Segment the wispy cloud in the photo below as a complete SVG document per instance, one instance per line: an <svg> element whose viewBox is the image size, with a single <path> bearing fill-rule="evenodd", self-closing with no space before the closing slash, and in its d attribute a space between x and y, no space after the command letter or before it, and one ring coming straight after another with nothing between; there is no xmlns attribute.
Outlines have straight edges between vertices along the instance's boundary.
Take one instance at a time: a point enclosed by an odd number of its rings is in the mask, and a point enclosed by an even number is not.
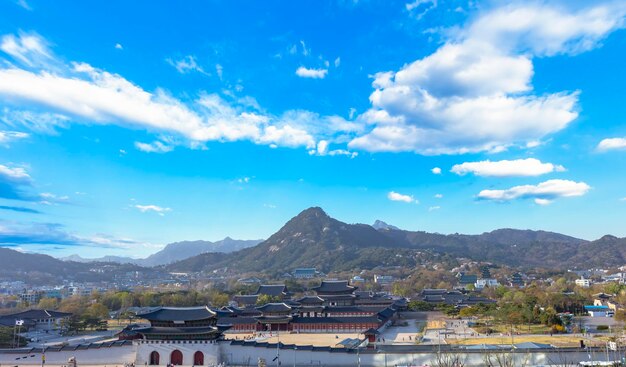
<svg viewBox="0 0 626 367"><path fill-rule="evenodd" d="M14 131L0 131L0 144L7 144L10 142L21 139L25 139L31 136L27 133Z"/></svg>
<svg viewBox="0 0 626 367"><path fill-rule="evenodd" d="M483 190L478 195L478 199L505 202L520 199L532 199L536 204L545 205L552 203L556 198L572 197L583 196L592 188L584 182L578 182L567 180L560 180L556 179L546 181L536 185L526 185L516 186L508 189L500 190Z"/></svg>
<svg viewBox="0 0 626 367"><path fill-rule="evenodd" d="M186 74L192 72L197 72L209 76L209 74L198 64L195 56L191 55L188 55L180 59L176 60L169 58L166 59L166 62L175 68L178 72L182 74Z"/></svg>
<svg viewBox="0 0 626 367"><path fill-rule="evenodd" d="M565 168L563 166L550 163L544 163L537 159L533 158L510 160L492 161L488 160L475 162L466 162L461 164L457 164L452 167L451 172L460 175L464 175L470 173L480 176L507 177L537 176L553 172L564 172Z"/></svg>
<svg viewBox="0 0 626 367"><path fill-rule="evenodd" d="M412 197L414 196L399 193L394 191L392 191L387 194L387 198L392 201L398 201L408 203L418 203L420 202Z"/></svg>
<svg viewBox="0 0 626 367"><path fill-rule="evenodd" d="M132 249L141 246L150 246L149 244L137 241L127 238L116 237L104 234L97 234L90 236L82 236L68 232L63 225L55 223L24 223L0 220L0 245L5 246L23 246L34 245L72 247L94 247L101 248Z"/></svg>
<svg viewBox="0 0 626 367"><path fill-rule="evenodd" d="M24 191L32 186L32 180L25 168L17 166L9 166L0 164L0 198L28 201L33 201L37 199L31 195Z"/></svg>
<svg viewBox="0 0 626 367"><path fill-rule="evenodd" d="M31 6L30 6L26 0L18 0L14 2L16 3L16 4L26 10L31 11L33 10Z"/></svg>
<svg viewBox="0 0 626 367"><path fill-rule="evenodd" d="M152 212L164 217L165 213L172 211L171 210L171 208L158 206L159 205L144 205L136 204L138 205L134 205L134 207L143 213L144 213Z"/></svg>
<svg viewBox="0 0 626 367"><path fill-rule="evenodd" d="M25 207L7 206L0 206L0 210L4 210L18 212L34 214L41 214L41 211L34 209Z"/></svg>
<svg viewBox="0 0 626 367"><path fill-rule="evenodd" d="M164 143L160 141L155 141L151 143L135 142L134 144L137 149L143 152L152 153L165 153L170 152L175 148L172 146ZM125 154L126 152L122 153Z"/></svg>
<svg viewBox="0 0 626 367"><path fill-rule="evenodd" d="M325 78L329 70L325 69L321 69L307 68L303 66L300 66L296 71L296 75L303 78L321 79Z"/></svg>
<svg viewBox="0 0 626 367"><path fill-rule="evenodd" d="M49 48L47 41L42 37L35 33L20 32L17 36L10 34L3 36L0 42L0 49L22 63L32 67L46 64L52 58L52 54Z"/></svg>

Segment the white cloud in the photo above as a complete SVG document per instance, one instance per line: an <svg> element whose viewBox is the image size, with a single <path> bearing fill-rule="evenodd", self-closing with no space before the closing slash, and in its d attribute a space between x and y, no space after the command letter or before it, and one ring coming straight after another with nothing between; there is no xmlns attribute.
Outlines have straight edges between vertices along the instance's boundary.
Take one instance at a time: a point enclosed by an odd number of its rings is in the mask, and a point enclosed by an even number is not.
<svg viewBox="0 0 626 367"><path fill-rule="evenodd" d="M25 111L12 111L5 109L5 114L0 119L29 127L54 131L50 126L66 126L70 123L101 124L112 124L135 129L146 129L153 132L177 135L189 140L189 147L198 146L207 141L227 141L248 140L258 144L274 146L314 148L319 140L345 143L354 134L364 130L361 123L346 120L339 116L321 116L313 112L298 110L289 110L278 116L265 113L251 96L228 100L218 95L201 92L196 100L185 102L175 98L160 88L153 92L147 91L119 75L110 73L84 63L61 64L51 55L56 66L52 71L45 67L23 69L13 65L0 66L0 95L15 104L49 110L44 113ZM140 143L139 147L154 151L160 149ZM17 44L29 44L29 41L21 40Z"/></svg>
<svg viewBox="0 0 626 367"><path fill-rule="evenodd" d="M592 49L611 32L624 26L625 5L620 3L596 4L583 9L571 10L541 3L521 3L485 11L465 26L451 32L448 41L432 54L405 66L400 71L375 74L374 91L370 96L371 108L360 116L361 121L370 125L371 131L350 141L349 147L374 151L412 151L424 154L446 154L488 151L501 151L513 144L535 141L565 128L577 117L578 92L567 91L548 94L535 95L532 86L533 58L565 53L570 54Z"/></svg>
<svg viewBox="0 0 626 367"><path fill-rule="evenodd" d="M251 179L249 178L251 177L245 177L237 179L237 182L242 184L249 183Z"/></svg>
<svg viewBox="0 0 626 367"><path fill-rule="evenodd" d="M196 57L192 55L188 55L178 60L174 60L170 58L166 59L166 62L174 67L178 72L182 74L186 74L192 72L198 72L202 74L209 75L211 74L206 73L202 67L197 63Z"/></svg>
<svg viewBox="0 0 626 367"><path fill-rule="evenodd" d="M116 48L114 49L123 50L123 46L119 43L116 43L114 47Z"/></svg>
<svg viewBox="0 0 626 367"><path fill-rule="evenodd" d="M440 175L442 172L441 168L439 167L435 167L431 169L431 172L436 175Z"/></svg>
<svg viewBox="0 0 626 367"><path fill-rule="evenodd" d="M220 80L224 79L223 78L223 66L220 64L216 64L215 66L216 72Z"/></svg>
<svg viewBox="0 0 626 367"><path fill-rule="evenodd" d="M334 65L335 67L339 67L341 63L341 59L342 58L338 57L334 60Z"/></svg>
<svg viewBox="0 0 626 367"><path fill-rule="evenodd" d="M8 54L20 62L32 67L44 63L51 58L51 53L48 47L48 43L42 37L35 33L30 33L20 32L18 36L10 34L3 36L0 42L0 50Z"/></svg>
<svg viewBox="0 0 626 367"><path fill-rule="evenodd" d="M621 149L625 149L626 147L626 138L608 138L604 139L598 144L597 149L600 151L616 150Z"/></svg>
<svg viewBox="0 0 626 367"><path fill-rule="evenodd" d="M39 194L40 200L41 198L40 203L46 205L54 205L66 203L70 200L69 196L65 195L60 196L52 193L46 192L43 193Z"/></svg>
<svg viewBox="0 0 626 367"><path fill-rule="evenodd" d="M547 205L557 198L566 197L575 197L584 195L592 188L584 182L578 182L567 180L554 179L546 181L536 185L522 185L503 190L483 190L478 194L478 198L486 200L499 201L503 202L518 199L533 199L538 205Z"/></svg>
<svg viewBox="0 0 626 367"><path fill-rule="evenodd" d="M156 213L161 216L162 216L166 215L164 214L171 211L171 209L166 207L162 207L155 205L142 205L136 204L138 205L134 205L134 207L143 213L152 212Z"/></svg>
<svg viewBox="0 0 626 367"><path fill-rule="evenodd" d="M309 155L316 155L323 156L327 155L332 156L349 156L350 158L354 158L358 156L358 153L342 149L338 149L328 150L329 142L325 140L320 140L317 145L316 149L309 150Z"/></svg>
<svg viewBox="0 0 626 367"><path fill-rule="evenodd" d="M412 2L405 4L406 10L414 14L415 14L416 19L421 20L428 12L437 7L437 0L416 0Z"/></svg>
<svg viewBox="0 0 626 367"><path fill-rule="evenodd" d="M23 167L11 167L0 164L0 177L5 181L10 181L16 183L20 183L25 184L31 182L31 177Z"/></svg>
<svg viewBox="0 0 626 367"><path fill-rule="evenodd" d="M55 134L57 133L56 129L67 126L69 118L63 115L57 113L43 112L37 112L21 110L12 110L8 108L4 108L0 117L0 121L13 128L23 127L36 132L48 134Z"/></svg>
<svg viewBox="0 0 626 367"><path fill-rule="evenodd" d="M432 206L430 207L429 207L428 211L430 212L438 210L442 207L438 206Z"/></svg>
<svg viewBox="0 0 626 367"><path fill-rule="evenodd" d="M443 195L441 194L435 194L434 197L438 199L444 198L443 197Z"/></svg>
<svg viewBox="0 0 626 367"><path fill-rule="evenodd" d="M492 161L488 160L476 162L466 162L461 164L457 164L452 167L451 172L460 175L464 175L470 173L480 176L511 177L520 176L537 176L553 172L562 172L566 169L560 165L555 165L551 163L543 163L539 160L534 158L528 158L526 159L510 160Z"/></svg>
<svg viewBox="0 0 626 367"><path fill-rule="evenodd" d="M151 143L134 142L135 148L143 152L152 153L166 153L171 151L174 149L172 146L164 144L164 143L159 141L155 141Z"/></svg>
<svg viewBox="0 0 626 367"><path fill-rule="evenodd" d="M414 199L413 196L403 194L393 191L392 191L387 194L387 198L392 201L398 201L408 203L419 203L418 200Z"/></svg>
<svg viewBox="0 0 626 367"><path fill-rule="evenodd" d="M30 135L26 133L14 131L0 131L0 144L6 144L15 140L28 138Z"/></svg>
<svg viewBox="0 0 626 367"><path fill-rule="evenodd" d="M324 79L329 71L326 69L320 69L308 68L301 66L296 70L296 75L303 78Z"/></svg>

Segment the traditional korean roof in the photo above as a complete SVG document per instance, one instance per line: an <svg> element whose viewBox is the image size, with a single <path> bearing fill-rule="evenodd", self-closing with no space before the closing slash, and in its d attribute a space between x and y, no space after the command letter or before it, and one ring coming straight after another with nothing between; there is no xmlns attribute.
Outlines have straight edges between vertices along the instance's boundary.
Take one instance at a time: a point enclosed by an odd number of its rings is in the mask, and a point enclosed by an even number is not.
<svg viewBox="0 0 626 367"><path fill-rule="evenodd" d="M290 316L269 316L271 317L265 316L261 316L256 318L257 321L262 324L288 323L292 321L293 318Z"/></svg>
<svg viewBox="0 0 626 367"><path fill-rule="evenodd" d="M256 324L258 320L254 317L226 317L224 318L219 318L217 322L218 327L219 326L226 326L238 324Z"/></svg>
<svg viewBox="0 0 626 367"><path fill-rule="evenodd" d="M353 313L357 312L362 313L368 313L375 314L388 308L385 306L330 306L325 309L326 312L331 313Z"/></svg>
<svg viewBox="0 0 626 367"><path fill-rule="evenodd" d="M372 316L367 316L363 317L294 317L292 323L305 324L343 324L366 323L380 323L381 321L378 317Z"/></svg>
<svg viewBox="0 0 626 367"><path fill-rule="evenodd" d="M354 292L359 287L350 286L347 280L339 281L331 281L323 280L320 286L312 288L317 294L324 294L343 293Z"/></svg>
<svg viewBox="0 0 626 367"><path fill-rule="evenodd" d="M446 289L423 289L420 293L420 295L425 296L442 295L448 292Z"/></svg>
<svg viewBox="0 0 626 367"><path fill-rule="evenodd" d="M458 280L459 284L474 284L478 280L478 276L476 275L469 275L463 274L465 275L461 275Z"/></svg>
<svg viewBox="0 0 626 367"><path fill-rule="evenodd" d="M388 319L392 317L396 312L397 311L391 308L385 308L385 309L379 312L378 313L377 315L382 318L384 319Z"/></svg>
<svg viewBox="0 0 626 367"><path fill-rule="evenodd" d="M367 335L378 335L381 333L378 330L371 328L362 333L362 334Z"/></svg>
<svg viewBox="0 0 626 367"><path fill-rule="evenodd" d="M294 275L307 274L315 274L316 272L316 268L296 268L293 273Z"/></svg>
<svg viewBox="0 0 626 367"><path fill-rule="evenodd" d="M325 299L323 299L318 296L305 296L295 301L298 303L305 306L310 305L318 305L323 303Z"/></svg>
<svg viewBox="0 0 626 367"><path fill-rule="evenodd" d="M161 307L151 312L137 315L138 317L149 320L166 321L185 321L202 320L215 317L217 313L206 306L202 306L198 307Z"/></svg>
<svg viewBox="0 0 626 367"><path fill-rule="evenodd" d="M283 284L279 285L260 285L256 292L255 291L255 295L262 295L262 294L275 297L287 295L289 293L287 287Z"/></svg>
<svg viewBox="0 0 626 367"><path fill-rule="evenodd" d="M264 305L259 307L256 307L256 309L264 313L284 312L288 312L292 310L292 307L284 303L268 303Z"/></svg>
<svg viewBox="0 0 626 367"><path fill-rule="evenodd" d="M249 304L255 304L257 301L259 295L257 294L253 294L255 295L235 295L232 299L238 303Z"/></svg>
<svg viewBox="0 0 626 367"><path fill-rule="evenodd" d="M213 334L219 332L217 327L206 326L202 327L187 327L183 328L171 327L149 327L141 329L135 329L134 331L144 335L178 335L201 334Z"/></svg>
<svg viewBox="0 0 626 367"><path fill-rule="evenodd" d="M72 315L71 313L62 312L42 309L32 309L12 314L0 316L3 318L21 320L25 320L29 319L34 320L40 319L59 318L68 317Z"/></svg>

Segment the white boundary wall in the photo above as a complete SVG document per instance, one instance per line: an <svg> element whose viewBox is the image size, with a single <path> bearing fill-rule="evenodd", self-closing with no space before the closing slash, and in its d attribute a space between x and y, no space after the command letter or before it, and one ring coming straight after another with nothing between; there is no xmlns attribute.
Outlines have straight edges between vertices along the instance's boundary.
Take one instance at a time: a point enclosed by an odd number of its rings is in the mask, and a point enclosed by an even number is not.
<svg viewBox="0 0 626 367"><path fill-rule="evenodd" d="M136 346L136 357L135 362L137 366L144 366L150 362L150 354L154 351L158 352L160 356L160 365L167 365L170 361L171 353L175 350L182 352L183 358L183 365L193 365L194 359L194 354L199 351L204 354L204 364L209 366L218 364L220 355L219 351L222 346L218 343L210 341L173 341L169 342L149 341L137 341L133 344Z"/></svg>

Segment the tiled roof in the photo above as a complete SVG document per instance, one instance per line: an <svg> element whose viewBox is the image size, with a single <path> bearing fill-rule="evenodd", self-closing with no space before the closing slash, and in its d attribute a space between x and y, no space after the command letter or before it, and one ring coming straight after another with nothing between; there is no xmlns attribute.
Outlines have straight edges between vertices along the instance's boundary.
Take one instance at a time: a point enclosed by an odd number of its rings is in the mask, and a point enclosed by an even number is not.
<svg viewBox="0 0 626 367"><path fill-rule="evenodd" d="M17 313L7 315L3 315L2 318L23 319L37 319L58 318L67 317L72 315L71 313L67 313L63 312L48 310L35 309L31 309Z"/></svg>
<svg viewBox="0 0 626 367"><path fill-rule="evenodd" d="M213 317L217 314L206 306L201 306L199 307L183 307L179 308L171 307L163 307L151 312L137 315L137 316L148 320L169 321L183 321L204 320Z"/></svg>
<svg viewBox="0 0 626 367"><path fill-rule="evenodd" d="M314 305L321 304L325 301L323 299L317 296L305 296L295 301L303 305Z"/></svg>
<svg viewBox="0 0 626 367"><path fill-rule="evenodd" d="M187 334L211 334L216 332L219 330L215 327L206 326L204 327L187 327L183 328L169 327L150 327L142 329L134 330L141 334L149 335L154 334L170 335Z"/></svg>
<svg viewBox="0 0 626 367"><path fill-rule="evenodd" d="M292 323L305 324L333 323L337 324L360 323L378 323L381 321L378 317L372 316L368 316L366 317L294 317Z"/></svg>
<svg viewBox="0 0 626 367"><path fill-rule="evenodd" d="M352 292L359 288L357 287L349 285L347 280L342 281L322 281L321 285L317 287L311 288L319 294L333 293L346 292Z"/></svg>
<svg viewBox="0 0 626 367"><path fill-rule="evenodd" d="M259 307L256 307L256 309L264 313L281 312L288 312L292 310L292 307L291 307L284 303L269 303Z"/></svg>
<svg viewBox="0 0 626 367"><path fill-rule="evenodd" d="M288 291L285 285L260 285L256 292L255 291L255 295L262 295L262 294L270 296L282 296L288 293Z"/></svg>

